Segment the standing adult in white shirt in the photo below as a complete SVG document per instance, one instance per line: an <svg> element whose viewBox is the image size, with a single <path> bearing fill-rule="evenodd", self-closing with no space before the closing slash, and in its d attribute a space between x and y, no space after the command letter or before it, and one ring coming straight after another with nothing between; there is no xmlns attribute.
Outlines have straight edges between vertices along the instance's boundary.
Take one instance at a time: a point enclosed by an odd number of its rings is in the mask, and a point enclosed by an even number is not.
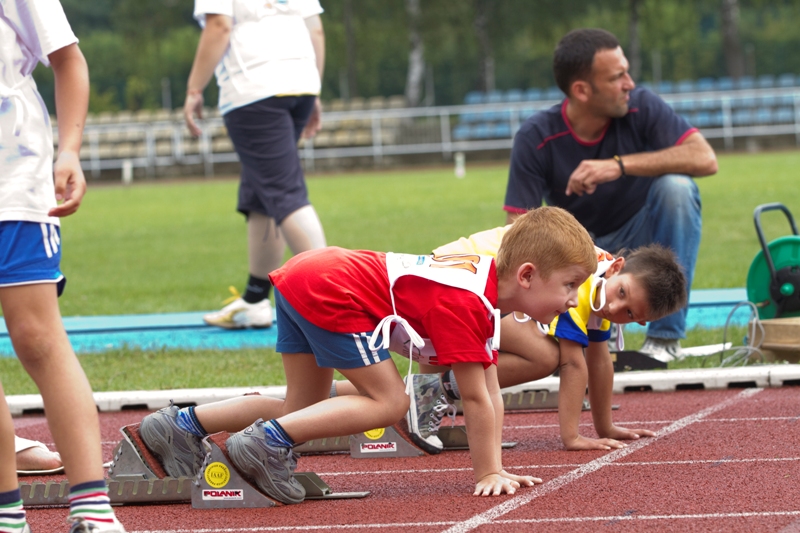
<svg viewBox="0 0 800 533"><path fill-rule="evenodd" d="M294 254L326 246L322 225L309 199L297 148L299 136L312 137L321 128L321 107L319 97L325 57L325 39L320 15L323 11L318 0L195 0L195 17L203 29L188 82L184 113L188 129L196 136L201 133L195 119L201 116L203 104L202 92L214 73L219 87L219 107L242 166L237 208L247 219L249 278L243 295L222 309L203 317L207 324L231 329L272 326L269 273L282 265L286 243Z"/></svg>

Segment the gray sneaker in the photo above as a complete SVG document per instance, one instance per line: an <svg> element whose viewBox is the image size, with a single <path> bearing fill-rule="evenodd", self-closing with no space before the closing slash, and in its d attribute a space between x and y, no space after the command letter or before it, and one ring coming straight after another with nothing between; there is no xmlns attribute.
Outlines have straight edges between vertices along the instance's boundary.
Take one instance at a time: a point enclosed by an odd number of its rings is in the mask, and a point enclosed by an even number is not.
<svg viewBox="0 0 800 533"><path fill-rule="evenodd" d="M428 453L437 454L443 450L443 444L437 435L443 418L448 412L453 419L456 411L455 406L449 402L440 382L439 374L416 374L411 376L412 388L410 407L406 417L411 440L418 446Z"/></svg>
<svg viewBox="0 0 800 533"><path fill-rule="evenodd" d="M232 463L244 475L254 481L259 488L267 495L285 504L295 504L300 503L304 500L306 493L305 489L294 476L297 463L297 459L291 448L271 446L267 443L263 420L259 419L255 423L241 431L232 435L226 442L226 447Z"/></svg>
<svg viewBox="0 0 800 533"><path fill-rule="evenodd" d="M666 363L682 359L681 347L679 339L663 339L648 336L639 352L659 361Z"/></svg>
<svg viewBox="0 0 800 533"><path fill-rule="evenodd" d="M100 533L99 527L87 521L83 518L72 518L67 520L70 524L69 533ZM115 529L104 529L102 533L126 533L124 528L115 518L114 522ZM29 533L30 533L30 530L24 530Z"/></svg>
<svg viewBox="0 0 800 533"><path fill-rule="evenodd" d="M178 426L176 419L179 407L172 405L170 407L164 408L144 418L139 429L140 435L148 449L159 459L168 475L172 477L192 477L198 473L202 466L205 456L201 439L195 435Z"/></svg>

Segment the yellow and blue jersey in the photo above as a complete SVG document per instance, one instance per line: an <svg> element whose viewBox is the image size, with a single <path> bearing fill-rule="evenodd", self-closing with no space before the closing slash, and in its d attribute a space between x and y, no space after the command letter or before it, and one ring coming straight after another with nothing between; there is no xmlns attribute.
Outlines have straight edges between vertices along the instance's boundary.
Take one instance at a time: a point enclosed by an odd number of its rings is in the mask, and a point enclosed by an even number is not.
<svg viewBox="0 0 800 533"><path fill-rule="evenodd" d="M577 343L585 347L591 342L600 342L607 341L610 337L610 322L594 314L591 308L591 299L596 278L602 276L614 259L612 255L604 250L597 248L598 256L598 270L579 287L576 307L559 316L550 324L549 335L559 339L566 339ZM434 256L469 253L496 256L504 235L511 226L507 225L480 232L436 248L433 252Z"/></svg>

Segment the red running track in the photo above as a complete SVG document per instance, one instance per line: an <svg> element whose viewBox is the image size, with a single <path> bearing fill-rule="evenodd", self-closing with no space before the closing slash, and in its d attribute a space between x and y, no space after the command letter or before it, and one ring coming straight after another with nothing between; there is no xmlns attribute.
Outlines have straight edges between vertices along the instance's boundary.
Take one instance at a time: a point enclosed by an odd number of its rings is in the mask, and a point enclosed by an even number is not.
<svg viewBox="0 0 800 533"><path fill-rule="evenodd" d="M468 452L447 452L441 455L402 459L352 459L347 455L305 456L299 462L299 471L316 471L336 491L371 491L371 495L361 500L308 501L296 506L249 510L195 510L188 504L117 507L117 513L130 533L318 531L371 531L412 533L529 531L548 532L642 531L675 532L703 531L800 533L800 386L770 389L625 393L614 397L617 424L654 429L659 436L633 442L617 451L568 452L561 448L555 412L509 413L505 418L504 440L520 443L504 452L504 466L511 471L543 477L545 484L519 490L515 495L487 498L471 497L473 485ZM121 426L140 421L145 411L101 413L105 461L110 460ZM33 509L27 514L34 533L66 531L64 509ZM19 435L53 444L43 416L27 416L14 419ZM582 432L593 435L589 413L583 413Z"/></svg>

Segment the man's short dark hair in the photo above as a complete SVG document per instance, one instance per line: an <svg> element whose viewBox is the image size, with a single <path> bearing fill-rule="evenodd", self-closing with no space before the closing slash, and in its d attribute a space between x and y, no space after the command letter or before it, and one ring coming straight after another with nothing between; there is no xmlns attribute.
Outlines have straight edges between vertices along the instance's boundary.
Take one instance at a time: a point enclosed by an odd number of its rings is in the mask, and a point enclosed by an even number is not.
<svg viewBox="0 0 800 533"><path fill-rule="evenodd" d="M599 51L604 50L615 49L620 46L618 39L611 33L605 30L593 28L584 28L571 31L564 36L557 45L554 54L553 68L556 84L568 97L571 84L577 80L588 80L590 75L595 54Z"/></svg>

